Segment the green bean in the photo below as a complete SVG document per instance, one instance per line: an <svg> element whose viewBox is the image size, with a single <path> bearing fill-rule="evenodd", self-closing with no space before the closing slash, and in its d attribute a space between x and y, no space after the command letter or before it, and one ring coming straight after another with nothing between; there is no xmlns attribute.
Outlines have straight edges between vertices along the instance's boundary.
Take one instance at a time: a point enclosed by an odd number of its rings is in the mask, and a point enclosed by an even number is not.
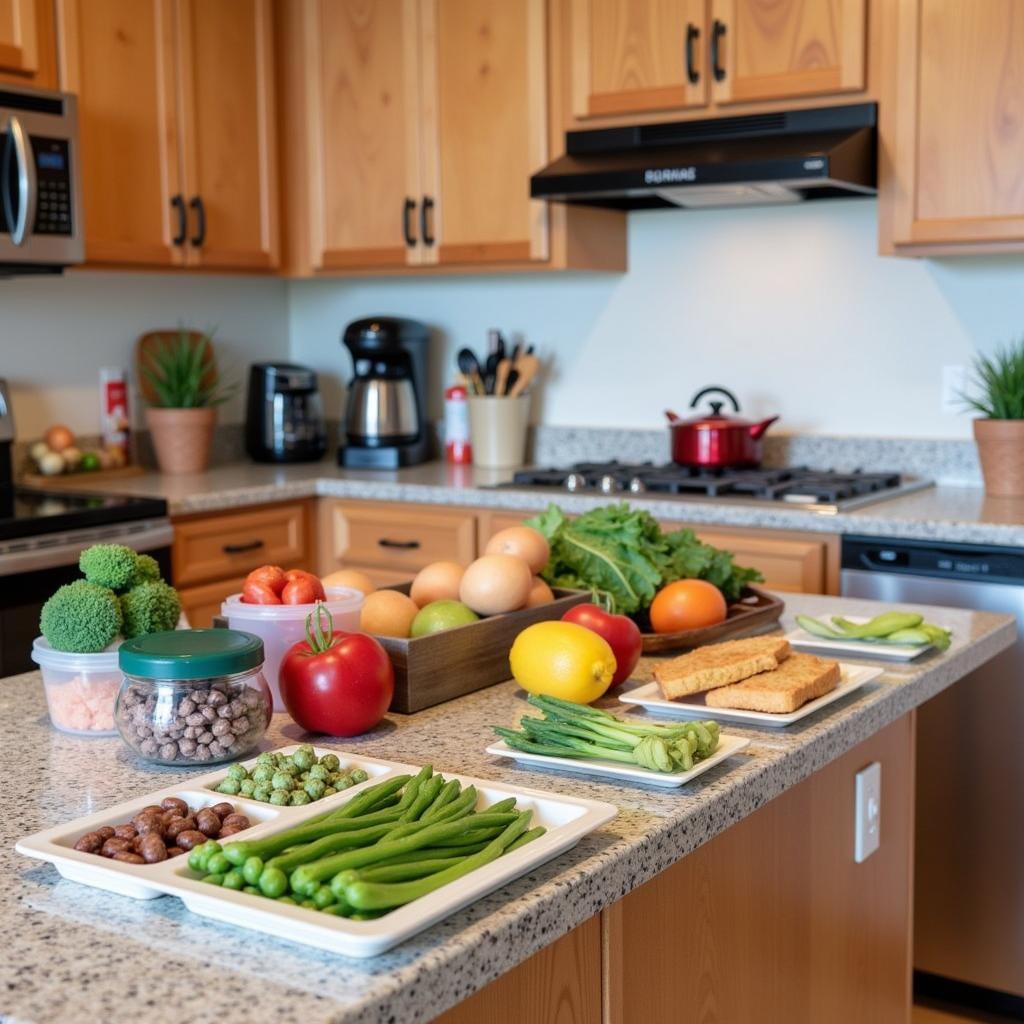
<svg viewBox="0 0 1024 1024"><path fill-rule="evenodd" d="M380 866L387 865L413 863L421 859L436 859L470 855L484 848L489 840L484 840L471 845L459 846L428 847L389 857L380 862Z"/></svg>
<svg viewBox="0 0 1024 1024"><path fill-rule="evenodd" d="M418 879L446 869L462 861L466 855L462 854L444 858L432 858L398 864L377 865L358 870L351 870L341 873L350 877L345 884L355 881L390 882L400 882Z"/></svg>
<svg viewBox="0 0 1024 1024"><path fill-rule="evenodd" d="M526 832L508 846L504 852L507 854L528 844L546 833L546 828L542 826L538 826Z"/></svg>
<svg viewBox="0 0 1024 1024"><path fill-rule="evenodd" d="M264 870L271 868L279 869L289 873L302 864L317 860L326 855L348 849L368 846L389 835L393 830L392 824L387 823L363 829L342 831L322 837L314 842L299 845L267 861Z"/></svg>
<svg viewBox="0 0 1024 1024"><path fill-rule="evenodd" d="M483 850L440 872L412 881L388 883L384 882L354 881L345 886L344 897L360 912L385 910L406 904L431 892L471 872L500 857L504 850L527 830L532 811L523 811Z"/></svg>
<svg viewBox="0 0 1024 1024"><path fill-rule="evenodd" d="M426 780L419 789L414 799L404 811L398 820L402 823L416 821L431 807L438 795L444 783L442 777L438 775Z"/></svg>
<svg viewBox="0 0 1024 1024"><path fill-rule="evenodd" d="M435 801L422 816L423 820L434 820L441 810L448 805L458 797L461 791L461 783L454 779L444 783Z"/></svg>
<svg viewBox="0 0 1024 1024"><path fill-rule="evenodd" d="M313 894L311 898L317 909L322 910L328 906L336 902L336 898L328 885L321 885Z"/></svg>

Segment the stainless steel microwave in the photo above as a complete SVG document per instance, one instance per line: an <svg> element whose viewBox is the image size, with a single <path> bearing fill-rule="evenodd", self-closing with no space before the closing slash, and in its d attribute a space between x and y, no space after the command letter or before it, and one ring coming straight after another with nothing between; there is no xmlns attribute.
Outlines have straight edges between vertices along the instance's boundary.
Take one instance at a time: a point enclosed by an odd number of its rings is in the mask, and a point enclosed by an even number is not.
<svg viewBox="0 0 1024 1024"><path fill-rule="evenodd" d="M62 93L0 85L0 275L57 272L84 260L84 240L82 219L76 96Z"/></svg>

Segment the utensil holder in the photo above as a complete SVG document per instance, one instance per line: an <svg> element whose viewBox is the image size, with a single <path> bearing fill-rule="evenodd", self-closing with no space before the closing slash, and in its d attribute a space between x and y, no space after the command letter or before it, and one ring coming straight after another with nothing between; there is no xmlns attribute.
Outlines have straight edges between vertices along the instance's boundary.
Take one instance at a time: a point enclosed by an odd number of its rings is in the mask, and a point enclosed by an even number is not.
<svg viewBox="0 0 1024 1024"><path fill-rule="evenodd" d="M493 468L510 468L522 465L525 460L527 434L530 410L530 396L526 394L514 398L505 396L468 396L468 402L473 464L478 467Z"/></svg>

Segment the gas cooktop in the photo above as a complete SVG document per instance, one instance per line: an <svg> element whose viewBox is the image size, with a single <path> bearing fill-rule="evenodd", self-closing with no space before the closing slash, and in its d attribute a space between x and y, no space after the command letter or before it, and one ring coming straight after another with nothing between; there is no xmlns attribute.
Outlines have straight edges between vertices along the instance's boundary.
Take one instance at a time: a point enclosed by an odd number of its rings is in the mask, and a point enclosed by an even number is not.
<svg viewBox="0 0 1024 1024"><path fill-rule="evenodd" d="M932 486L930 481L893 472L839 472L802 467L714 470L690 468L675 464L623 463L614 461L577 463L567 468L528 468L516 472L512 481L499 487L614 496L641 495L768 506L784 503L825 514L834 514Z"/></svg>
<svg viewBox="0 0 1024 1024"><path fill-rule="evenodd" d="M167 503L161 499L114 495L98 495L82 493L61 493L23 488L0 488L0 542L122 523L167 517Z"/></svg>

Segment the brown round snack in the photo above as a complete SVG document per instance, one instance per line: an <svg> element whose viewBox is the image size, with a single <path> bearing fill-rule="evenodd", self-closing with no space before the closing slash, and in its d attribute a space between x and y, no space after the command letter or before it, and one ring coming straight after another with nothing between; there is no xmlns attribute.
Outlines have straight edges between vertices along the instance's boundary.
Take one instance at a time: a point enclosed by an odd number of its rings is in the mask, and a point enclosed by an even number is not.
<svg viewBox="0 0 1024 1024"><path fill-rule="evenodd" d="M250 819L245 815L237 812L225 816L221 824L225 827L231 827L239 829L245 829L251 826Z"/></svg>
<svg viewBox="0 0 1024 1024"><path fill-rule="evenodd" d="M184 850L189 851L196 846L206 842L209 837L202 832L197 830L187 830L178 834L176 838L176 842L179 847Z"/></svg>
<svg viewBox="0 0 1024 1024"><path fill-rule="evenodd" d="M234 813L235 809L231 803L223 801L212 806L210 809L222 819L230 814Z"/></svg>
<svg viewBox="0 0 1024 1024"><path fill-rule="evenodd" d="M172 858L180 856L185 854L185 851L179 847L175 846L167 847L166 853L167 851L168 858Z"/></svg>
<svg viewBox="0 0 1024 1024"><path fill-rule="evenodd" d="M140 814L150 814L159 816L163 812L164 808L158 805L148 805L138 812Z"/></svg>
<svg viewBox="0 0 1024 1024"><path fill-rule="evenodd" d="M119 838L130 840L134 839L139 832L133 824L121 824L114 827L114 835Z"/></svg>
<svg viewBox="0 0 1024 1024"><path fill-rule="evenodd" d="M222 840L244 830L244 828L239 826L225 826L221 831L217 838Z"/></svg>
<svg viewBox="0 0 1024 1024"><path fill-rule="evenodd" d="M215 837L221 828L221 819L215 812L208 808L204 808L197 813L196 820L197 829L208 837Z"/></svg>
<svg viewBox="0 0 1024 1024"><path fill-rule="evenodd" d="M115 833L114 828L110 826L102 826L95 831L105 841L110 838L114 837Z"/></svg>
<svg viewBox="0 0 1024 1024"><path fill-rule="evenodd" d="M121 852L114 854L112 859L126 863L138 864L142 864L146 863L143 857L135 853L129 852Z"/></svg>
<svg viewBox="0 0 1024 1024"><path fill-rule="evenodd" d="M138 851L146 863L156 863L167 859L168 855L166 846L163 839L158 835L152 833L141 838L138 848Z"/></svg>
<svg viewBox="0 0 1024 1024"><path fill-rule="evenodd" d="M165 830L165 826L161 815L148 815L138 819L134 823L139 835L145 835L153 833L163 836Z"/></svg>
<svg viewBox="0 0 1024 1024"><path fill-rule="evenodd" d="M105 841L103 837L97 832L89 832L80 837L76 842L73 847L76 851L90 853L99 853Z"/></svg>
<svg viewBox="0 0 1024 1024"><path fill-rule="evenodd" d="M111 857L118 853L130 852L132 845L132 841L127 839L116 837L112 837L104 842L100 852L102 856Z"/></svg>
<svg viewBox="0 0 1024 1024"><path fill-rule="evenodd" d="M196 830L197 826L196 820L191 814L185 817L175 818L167 827L165 833L165 838L169 841L174 841L179 834L184 831Z"/></svg>
<svg viewBox="0 0 1024 1024"><path fill-rule="evenodd" d="M186 816L189 812L189 808L186 802L180 798L174 797L166 797L161 802L161 807L166 811L176 811L181 816Z"/></svg>

